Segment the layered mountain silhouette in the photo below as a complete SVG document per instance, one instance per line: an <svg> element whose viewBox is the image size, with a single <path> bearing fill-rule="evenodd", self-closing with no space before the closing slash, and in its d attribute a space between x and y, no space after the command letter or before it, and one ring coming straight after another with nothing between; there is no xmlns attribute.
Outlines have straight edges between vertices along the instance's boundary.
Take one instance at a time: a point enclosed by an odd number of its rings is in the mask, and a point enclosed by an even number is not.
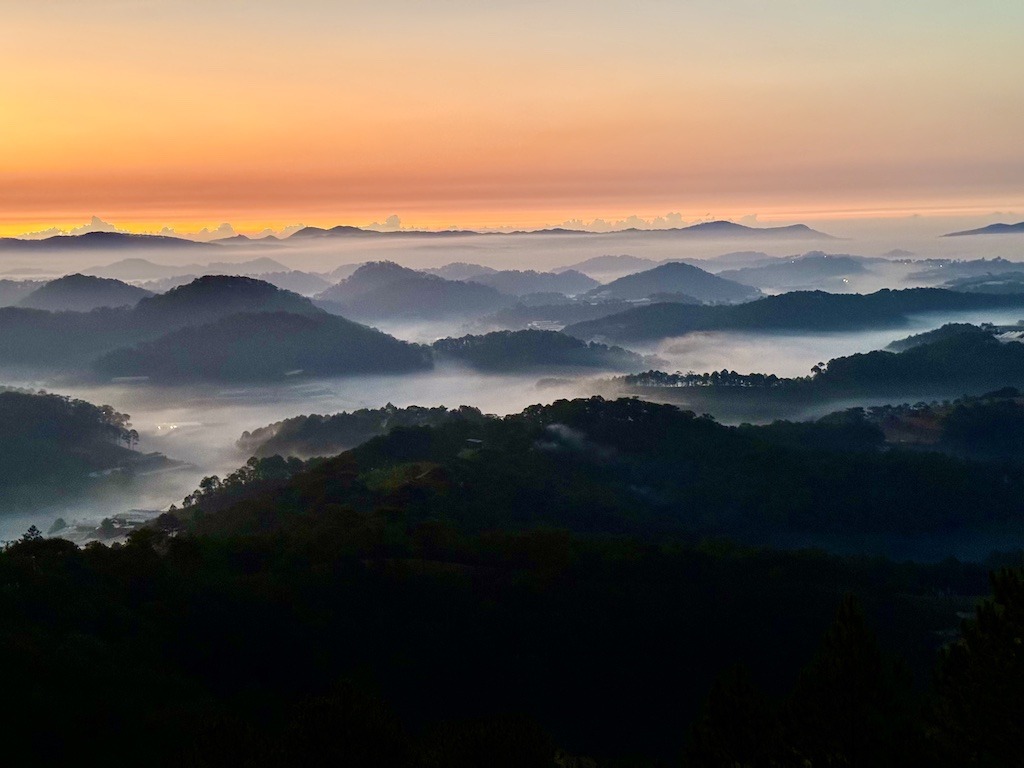
<svg viewBox="0 0 1024 768"><path fill-rule="evenodd" d="M996 223L980 228L970 230L948 233L943 237L969 236L976 235L1003 234L1009 234L1024 233L1024 221L1013 224L1001 223Z"/></svg>
<svg viewBox="0 0 1024 768"><path fill-rule="evenodd" d="M512 299L493 288L476 283L447 280L410 269L391 262L372 262L363 265L349 277L316 296L318 306L348 317L366 320L397 319L430 319L476 315L497 310L512 303Z"/></svg>
<svg viewBox="0 0 1024 768"><path fill-rule="evenodd" d="M755 288L717 276L689 264L678 262L671 262L646 271L628 275L596 288L586 294L586 298L635 301L657 294L678 294L704 302L722 303L746 301L759 297L760 292Z"/></svg>
<svg viewBox="0 0 1024 768"><path fill-rule="evenodd" d="M328 376L367 373L397 373L430 368L431 360L428 351L417 345L401 341L379 331L324 312L300 314L282 312L233 313L207 324L188 326L132 348L113 351L98 359L94 367L101 373L117 377L146 377L163 382L206 380L217 381L255 381L282 380L290 376Z"/></svg>
<svg viewBox="0 0 1024 768"><path fill-rule="evenodd" d="M46 283L20 300L17 305L21 307L54 311L66 311L85 312L102 307L114 307L133 306L142 299L153 295L151 291L116 280L76 274L72 274Z"/></svg>
<svg viewBox="0 0 1024 768"><path fill-rule="evenodd" d="M86 250L148 249L172 250L177 249L186 249L199 250L213 248L218 246L170 236L133 234L117 232L90 232L79 235L59 235L37 240L28 240L16 238L0 238L0 251L53 251Z"/></svg>
<svg viewBox="0 0 1024 768"><path fill-rule="evenodd" d="M280 377L292 371L312 375L411 370L429 365L429 355L419 348L319 309L308 299L251 277L206 276L161 294L143 298L133 308L102 308L87 312L54 312L17 307L0 308L0 359L8 364L57 369L80 373L95 370L103 375L146 376L173 381L192 379L255 380Z"/></svg>
<svg viewBox="0 0 1024 768"><path fill-rule="evenodd" d="M895 328L905 326L912 315L934 312L951 312L1024 306L1024 294L1003 295L972 294L932 288L900 290L885 289L871 294L838 294L815 291L792 292L735 305L695 306L673 303L661 303L633 309L566 327L564 332L582 339L598 339L618 342L659 339L700 331L745 331L752 332L799 331L826 332L878 328Z"/></svg>

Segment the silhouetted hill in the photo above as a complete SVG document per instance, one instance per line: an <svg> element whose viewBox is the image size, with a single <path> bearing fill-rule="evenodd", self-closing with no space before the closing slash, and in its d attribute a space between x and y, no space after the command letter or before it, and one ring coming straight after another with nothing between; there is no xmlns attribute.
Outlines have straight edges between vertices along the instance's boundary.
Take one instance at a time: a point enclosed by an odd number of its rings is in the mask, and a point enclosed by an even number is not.
<svg viewBox="0 0 1024 768"><path fill-rule="evenodd" d="M375 262L363 265L348 278L317 295L316 299L319 306L346 316L369 321L387 319L430 319L484 314L508 305L514 301L493 288L470 282L451 281L418 272L391 262Z"/></svg>
<svg viewBox="0 0 1024 768"><path fill-rule="evenodd" d="M238 276L206 275L190 283L140 301L136 307L134 315L138 321L152 327L161 326L167 328L184 325L195 325L236 313L273 312L285 312L303 314L317 314L321 312L306 298L292 292L279 289L269 283L257 279Z"/></svg>
<svg viewBox="0 0 1024 768"><path fill-rule="evenodd" d="M884 348L888 351L897 352L906 351L915 347L941 340L969 334L991 337L993 333L992 329L965 323L950 323L936 329L893 341Z"/></svg>
<svg viewBox="0 0 1024 768"><path fill-rule="evenodd" d="M722 220L717 220L679 228L641 230L629 229L623 231L633 233L642 233L646 236L653 237L715 238L730 239L734 238L753 239L806 239L833 240L838 238L810 228L804 224L770 227L752 227Z"/></svg>
<svg viewBox="0 0 1024 768"><path fill-rule="evenodd" d="M500 331L481 335L442 339L433 344L434 352L440 356L456 359L482 370L520 371L541 368L602 368L608 370L639 370L649 363L641 356L618 347L611 347L593 342L589 344L555 331L522 330L518 331Z"/></svg>
<svg viewBox="0 0 1024 768"><path fill-rule="evenodd" d="M101 308L88 312L53 312L16 307L0 308L0 360L6 363L74 370L86 366L102 353L159 337L177 328L207 323L230 314L242 312L286 312L314 315L324 314L307 299L258 280L242 277L206 276L162 294L144 298L133 308Z"/></svg>
<svg viewBox="0 0 1024 768"><path fill-rule="evenodd" d="M68 311L85 312L101 307L110 307L133 306L140 300L154 294L147 290L117 280L74 274L48 282L18 302L17 306L54 311Z"/></svg>
<svg viewBox="0 0 1024 768"><path fill-rule="evenodd" d="M996 223L980 228L970 230L955 232L944 235L946 237L998 234L1009 234L1024 233L1024 221L1014 224Z"/></svg>
<svg viewBox="0 0 1024 768"><path fill-rule="evenodd" d="M559 293L572 296L584 293L600 284L597 281L578 271L570 269L558 273L514 270L495 271L474 275L467 280L489 286L507 295L521 296L533 293Z"/></svg>
<svg viewBox="0 0 1024 768"><path fill-rule="evenodd" d="M74 503L84 491L99 488L144 462L159 464L165 460L156 455L144 456L131 449L139 436L132 431L129 416L117 412L109 406L98 407L87 402L53 394L37 394L0 389L0 467L0 513L16 511L59 503Z"/></svg>
<svg viewBox="0 0 1024 768"><path fill-rule="evenodd" d="M1024 295L1000 296L962 293L934 288L901 290L886 289L870 294L832 294L819 291L786 293L732 306L692 306L665 303L636 308L594 320L571 325L564 329L566 333L585 339L599 338L620 341L655 339L677 336L696 331L720 330L762 332L785 331L812 331L819 332L876 328L895 328L905 325L910 315L931 312L951 312L1024 306Z"/></svg>
<svg viewBox="0 0 1024 768"><path fill-rule="evenodd" d="M131 234L115 232L90 232L80 235L60 235L38 240L25 240L14 238L0 238L0 251L61 251L84 250L111 250L122 249L197 250L217 248L218 246L170 236Z"/></svg>
<svg viewBox="0 0 1024 768"><path fill-rule="evenodd" d="M485 418L478 409L463 406L450 410L442 406L429 408L416 406L401 408L389 404L381 409L363 409L326 416L316 414L289 418L243 434L237 442L238 447L248 455L264 458L276 455L304 458L335 455L398 428L432 426L458 419L480 422Z"/></svg>
<svg viewBox="0 0 1024 768"><path fill-rule="evenodd" d="M96 371L115 377L148 377L156 381L176 382L198 380L249 381L282 380L289 376L331 376L370 373L395 373L430 368L430 355L424 348L398 340L379 331L327 313L298 314L265 311L257 313L232 314L205 325L188 326L133 348L116 350L101 357L95 364Z"/></svg>
<svg viewBox="0 0 1024 768"><path fill-rule="evenodd" d="M628 275L596 288L586 294L586 298L601 300L609 299L628 300L643 299L658 293L677 293L693 297L700 301L729 303L749 300L760 296L760 292L755 288L719 277L689 264L677 262L670 262L646 271Z"/></svg>

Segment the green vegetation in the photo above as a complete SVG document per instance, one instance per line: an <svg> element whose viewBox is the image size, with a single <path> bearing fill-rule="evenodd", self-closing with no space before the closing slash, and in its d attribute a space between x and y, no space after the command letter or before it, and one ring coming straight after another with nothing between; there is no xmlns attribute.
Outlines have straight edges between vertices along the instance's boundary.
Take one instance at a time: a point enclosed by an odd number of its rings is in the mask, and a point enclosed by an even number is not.
<svg viewBox="0 0 1024 768"><path fill-rule="evenodd" d="M119 413L109 406L96 406L87 402L57 395L0 389L0 468L0 507L7 509L45 506L62 500L73 499L87 490L109 481L144 458L131 449L138 442L138 434L132 429L128 415Z"/></svg>
<svg viewBox="0 0 1024 768"><path fill-rule="evenodd" d="M481 421L484 417L478 409L465 406L450 410L442 406L432 407L413 406L398 408L389 403L381 409L362 409L325 416L316 414L291 418L243 434L237 443L239 448L251 455L262 458L278 455L303 457L330 456L352 448L398 427L433 426L454 419Z"/></svg>
<svg viewBox="0 0 1024 768"><path fill-rule="evenodd" d="M760 399L761 411L771 411L776 399L780 402L818 403L850 396L919 396L949 393L979 393L1005 386L1024 386L1024 344L1002 341L994 337L991 329L946 325L942 329L896 342L905 352L875 351L838 358L814 366L809 377L785 378L759 373L739 374L733 371L675 374L653 371L626 376L615 380L629 391L675 390L699 392L705 395L705 403L713 403L716 394L747 393Z"/></svg>
<svg viewBox="0 0 1024 768"><path fill-rule="evenodd" d="M28 750L39 763L143 755L148 765L245 765L549 766L591 761L597 765L1009 765L1020 752L1019 719L1024 666L1019 648L1024 602L1023 573L998 571L993 596L958 633L957 619L987 588L987 568L950 560L932 565L754 549L687 536L678 522L830 525L841 530L919 528L950 523L927 513L937 503L963 526L985 520L996 510L1016 516L1021 472L939 456L879 451L880 433L863 412L850 411L810 425L729 428L664 405L594 399L531 407L518 416L449 418L434 426L400 427L331 459L254 458L226 479L207 478L185 504L119 545L77 547L32 530L0 554L0 660L7 696L19 704L6 719L12 760Z"/></svg>
<svg viewBox="0 0 1024 768"><path fill-rule="evenodd" d="M313 315L262 312L230 315L207 325L186 327L135 348L118 350L101 357L95 364L95 369L110 376L145 376L162 381L219 380L250 381L282 379L290 375L320 376L409 371L429 368L431 364L428 350L343 318L321 313Z"/></svg>
<svg viewBox="0 0 1024 768"><path fill-rule="evenodd" d="M513 371L540 368L595 368L609 370L639 370L649 362L639 355L624 349L592 342L588 343L555 331L523 330L519 331L499 331L486 334L442 339L432 345L437 355L462 361L482 371Z"/></svg>

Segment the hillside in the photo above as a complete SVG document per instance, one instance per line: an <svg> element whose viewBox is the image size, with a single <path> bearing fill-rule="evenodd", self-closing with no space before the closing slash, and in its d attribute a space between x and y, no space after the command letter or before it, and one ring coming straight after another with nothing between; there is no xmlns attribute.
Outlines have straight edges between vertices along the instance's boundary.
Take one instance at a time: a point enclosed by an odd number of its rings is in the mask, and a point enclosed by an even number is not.
<svg viewBox="0 0 1024 768"><path fill-rule="evenodd" d="M591 368L609 370L639 370L650 363L641 356L618 347L611 347L593 342L587 343L555 331L531 330L499 331L477 336L469 335L459 338L440 339L431 346L439 357L455 359L480 370L495 371L518 371L536 369Z"/></svg>
<svg viewBox="0 0 1024 768"><path fill-rule="evenodd" d="M335 455L397 428L434 426L456 419L480 421L484 418L479 410L465 406L450 410L442 406L428 408L416 406L401 408L389 404L383 408L358 410L330 415L318 415L298 416L243 433L236 445L247 454L262 458L276 455L304 458Z"/></svg>
<svg viewBox="0 0 1024 768"><path fill-rule="evenodd" d="M665 293L682 294L706 303L730 303L750 300L760 296L760 292L755 288L719 277L689 264L678 262L671 262L646 271L628 275L596 288L586 294L586 298L594 300L620 300L631 301L645 299L654 294Z"/></svg>
<svg viewBox="0 0 1024 768"><path fill-rule="evenodd" d="M0 514L62 503L75 503L87 492L100 490L128 477L134 468L153 468L167 461L158 455L144 456L132 450L139 436L131 428L129 416L117 412L109 406L96 406L84 401L52 394L38 394L0 389L0 467Z"/></svg>
<svg viewBox="0 0 1024 768"><path fill-rule="evenodd" d="M1024 295L1007 295L1003 296L961 293L942 289L921 288L900 290L885 289L871 294L835 294L818 291L786 293L732 306L693 306L663 303L634 309L565 327L564 332L582 339L607 339L619 342L659 339L710 330L763 332L788 331L812 331L819 332L876 328L897 328L906 324L911 315L933 312L952 312L1015 307L1024 308Z"/></svg>
<svg viewBox="0 0 1024 768"><path fill-rule="evenodd" d="M399 373L430 368L429 353L419 346L400 341L379 331L327 313L303 314L267 311L228 315L208 324L185 327L133 348L115 350L98 359L94 366L99 373L114 377L147 377L156 381L177 382L198 380L225 381L280 381L293 376L335 376L369 373Z"/></svg>
<svg viewBox="0 0 1024 768"><path fill-rule="evenodd" d="M375 262L362 265L350 277L315 296L318 306L345 316L368 321L388 319L432 319L479 315L499 309L512 303L512 299L490 287L470 282L453 281L411 270L391 262Z"/></svg>
<svg viewBox="0 0 1024 768"><path fill-rule="evenodd" d="M292 292L279 289L267 282L253 278L237 276L208 275L139 302L134 313L138 322L150 325L168 327L194 325L241 312L286 312L312 315L320 312L310 300Z"/></svg>
<svg viewBox="0 0 1024 768"><path fill-rule="evenodd" d="M310 315L324 315L308 299L276 288L268 283L245 277L206 276L161 294L142 299L134 308L101 308L85 313L43 311L17 307L0 308L0 358L4 363L65 370L84 370L103 353L160 337L175 329L210 322L230 314L244 312L287 312Z"/></svg>
<svg viewBox="0 0 1024 768"><path fill-rule="evenodd" d="M110 307L133 306L142 299L153 295L150 291L115 280L77 274L73 274L48 282L20 300L17 306L54 311L64 311L87 312L100 307Z"/></svg>
<svg viewBox="0 0 1024 768"><path fill-rule="evenodd" d="M1019 222L1015 224L995 223L981 228L951 233L943 236L947 237L1002 234L1011 234L1024 233L1024 222Z"/></svg>

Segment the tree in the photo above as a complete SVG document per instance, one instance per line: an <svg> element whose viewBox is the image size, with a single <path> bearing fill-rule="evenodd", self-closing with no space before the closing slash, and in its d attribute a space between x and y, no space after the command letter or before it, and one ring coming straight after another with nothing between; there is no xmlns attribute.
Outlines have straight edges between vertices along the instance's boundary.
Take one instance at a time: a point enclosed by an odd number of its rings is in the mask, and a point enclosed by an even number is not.
<svg viewBox="0 0 1024 768"><path fill-rule="evenodd" d="M951 764L984 766L1019 765L1024 751L1024 638L1024 570L1017 568L998 571L991 576L993 595L977 607L975 617L963 624L961 639L943 650L937 669L935 715L941 753L947 756Z"/></svg>

